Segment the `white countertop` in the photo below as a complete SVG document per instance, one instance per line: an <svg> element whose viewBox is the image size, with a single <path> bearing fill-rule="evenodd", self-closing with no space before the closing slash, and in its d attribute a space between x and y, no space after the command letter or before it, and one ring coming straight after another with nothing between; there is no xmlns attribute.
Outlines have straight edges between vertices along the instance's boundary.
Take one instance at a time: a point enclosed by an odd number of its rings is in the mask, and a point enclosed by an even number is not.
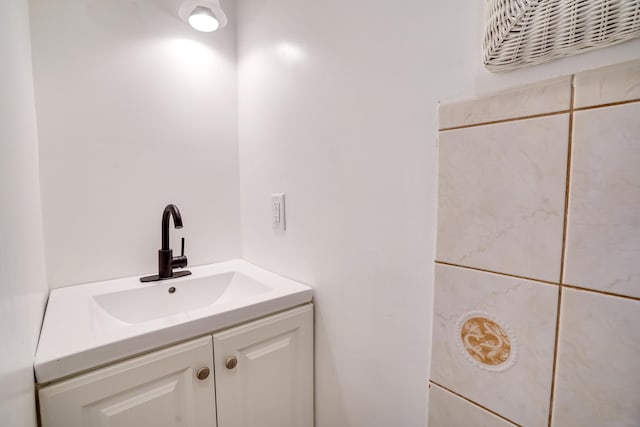
<svg viewBox="0 0 640 427"><path fill-rule="evenodd" d="M220 263L189 268L193 275L158 282L140 283L139 276L55 289L50 294L34 364L37 383L44 383L182 340L201 335L311 301L312 297L311 288L258 267L242 260L234 260ZM175 296L169 296L169 287L176 288Z"/></svg>

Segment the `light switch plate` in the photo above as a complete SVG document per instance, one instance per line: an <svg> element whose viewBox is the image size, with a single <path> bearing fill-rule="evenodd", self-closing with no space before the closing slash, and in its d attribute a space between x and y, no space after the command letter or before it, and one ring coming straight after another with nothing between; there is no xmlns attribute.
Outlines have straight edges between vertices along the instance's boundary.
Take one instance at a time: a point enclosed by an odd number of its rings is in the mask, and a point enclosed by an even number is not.
<svg viewBox="0 0 640 427"><path fill-rule="evenodd" d="M272 223L273 229L278 230L286 230L285 211L285 197L284 193L273 193L271 196L271 205Z"/></svg>

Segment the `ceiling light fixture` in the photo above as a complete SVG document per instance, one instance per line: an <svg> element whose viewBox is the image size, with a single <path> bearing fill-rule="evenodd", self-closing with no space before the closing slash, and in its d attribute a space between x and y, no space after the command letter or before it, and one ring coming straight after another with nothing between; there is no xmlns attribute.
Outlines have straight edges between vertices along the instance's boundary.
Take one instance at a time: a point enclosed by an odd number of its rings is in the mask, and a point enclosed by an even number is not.
<svg viewBox="0 0 640 427"><path fill-rule="evenodd" d="M212 32L227 25L227 19L226 15L222 9L219 0L186 0L181 5L179 9L179 15L182 20L198 31L207 32Z"/></svg>

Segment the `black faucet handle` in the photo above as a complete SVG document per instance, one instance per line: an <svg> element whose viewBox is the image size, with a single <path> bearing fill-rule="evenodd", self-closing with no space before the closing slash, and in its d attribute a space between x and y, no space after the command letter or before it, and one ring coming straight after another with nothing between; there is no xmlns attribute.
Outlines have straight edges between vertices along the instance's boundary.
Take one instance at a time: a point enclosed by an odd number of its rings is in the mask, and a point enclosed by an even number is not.
<svg viewBox="0 0 640 427"><path fill-rule="evenodd" d="M182 268L186 267L188 262L187 258L184 254L185 250L185 241L184 236L181 240L181 255L176 257L172 257L171 264L172 268Z"/></svg>

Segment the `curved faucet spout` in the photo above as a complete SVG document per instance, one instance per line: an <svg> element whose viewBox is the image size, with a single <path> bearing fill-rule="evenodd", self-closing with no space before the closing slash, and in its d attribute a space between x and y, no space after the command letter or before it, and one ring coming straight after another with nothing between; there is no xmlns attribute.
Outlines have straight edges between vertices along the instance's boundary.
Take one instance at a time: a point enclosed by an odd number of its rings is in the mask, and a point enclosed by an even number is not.
<svg viewBox="0 0 640 427"><path fill-rule="evenodd" d="M169 220L170 216L173 216L174 226L179 229L183 227L182 218L179 210L176 205L170 204L165 207L162 218L162 250L169 250Z"/></svg>

